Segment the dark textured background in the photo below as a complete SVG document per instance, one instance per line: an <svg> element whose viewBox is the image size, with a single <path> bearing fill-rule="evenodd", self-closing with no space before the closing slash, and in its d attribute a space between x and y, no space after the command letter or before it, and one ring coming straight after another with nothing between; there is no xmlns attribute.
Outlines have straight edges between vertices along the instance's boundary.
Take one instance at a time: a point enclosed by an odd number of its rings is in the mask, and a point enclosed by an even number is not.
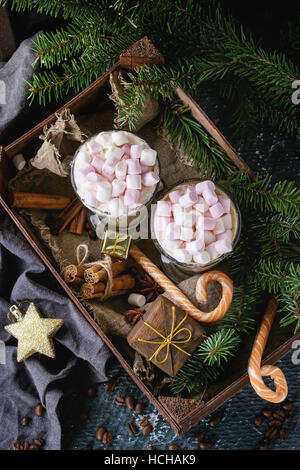
<svg viewBox="0 0 300 470"><path fill-rule="evenodd" d="M194 432L204 431L207 439L212 443L214 449L255 449L262 437L267 425L258 428L253 425L253 418L266 403L257 397L251 387L247 387L217 411L214 415L223 416L220 423L215 429L209 426L210 416L200 423L188 433L183 436L177 436L145 398L120 366L115 364L108 368L109 375L120 373L119 384L114 393L104 392L104 384L97 386L97 394L95 398L88 398L85 388L78 390L63 400L60 407L61 419L63 427L63 439L62 448L67 449L80 449L89 443L96 449L144 449L150 444L162 450L175 441L181 449L191 450L199 448L193 438ZM215 96L197 92L195 98L236 147L251 168L260 173L270 172L276 180L286 178L299 180L299 153L293 142L285 136L263 128L258 136L247 144L239 144L233 140L226 126L227 118L230 109ZM286 1L283 5L268 1L254 1L248 4L226 0L226 7L244 24L258 36L262 36L264 46L271 49L284 49L293 56L293 44L288 45L287 22L296 18L296 2ZM295 408L292 413L293 421L285 426L289 429L289 438L285 443L275 439L271 442L270 449L300 449L300 397L298 392L300 383L300 366L292 363L290 354L277 364L284 370L289 386L289 398L295 401ZM140 433L134 437L129 436L125 428L126 423L130 421L138 422L139 418L135 413L124 407L119 407L114 404L114 396L119 395L124 396L128 394L134 395L138 401L144 402L146 406L144 415L148 417L155 429L151 436L145 437ZM15 31L17 43L43 28L56 27L58 23L47 18L30 13L22 14L13 13L11 17L13 27ZM55 109L56 104L46 109L35 107L31 108L25 123L24 119L15 127L9 131L4 138L7 143L15 138ZM115 435L112 445L106 446L95 439L95 431L100 426L104 426ZM78 416L85 411L89 417L83 423ZM22 21L22 28L18 27Z"/></svg>

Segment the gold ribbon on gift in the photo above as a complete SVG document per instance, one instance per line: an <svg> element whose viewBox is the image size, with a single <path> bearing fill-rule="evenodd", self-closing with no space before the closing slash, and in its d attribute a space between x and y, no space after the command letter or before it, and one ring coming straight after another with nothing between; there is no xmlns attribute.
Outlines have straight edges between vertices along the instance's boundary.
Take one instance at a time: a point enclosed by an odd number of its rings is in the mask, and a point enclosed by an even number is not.
<svg viewBox="0 0 300 470"><path fill-rule="evenodd" d="M175 308L176 307L172 306L172 325L170 334L166 337L158 331L151 325L144 321L144 324L151 329L163 339L163 341L156 341L146 340L142 338L138 338L138 341L141 342L153 344L158 344L159 346L152 356L147 360L151 361L154 359L156 363L161 364L165 362L168 358L171 345L172 345L185 354L191 357L191 354L181 348L178 344L188 343L191 339L192 333L189 329L185 327L181 328L180 327L188 317L188 313L181 321L175 328ZM183 340L173 340L178 335L184 331L188 331L188 337ZM158 362L158 355L166 346L166 353L164 359Z"/></svg>

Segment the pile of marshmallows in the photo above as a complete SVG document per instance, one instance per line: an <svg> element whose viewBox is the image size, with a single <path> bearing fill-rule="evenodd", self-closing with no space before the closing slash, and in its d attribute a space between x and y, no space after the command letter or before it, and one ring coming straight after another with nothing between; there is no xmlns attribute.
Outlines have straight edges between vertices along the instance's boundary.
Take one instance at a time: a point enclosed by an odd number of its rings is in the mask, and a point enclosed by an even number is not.
<svg viewBox="0 0 300 470"><path fill-rule="evenodd" d="M74 178L77 191L79 195L88 207L99 209L115 217L125 214L144 202L160 180L157 171L157 152L149 147L143 140L128 132L122 131L112 131L108 132L102 132L82 146L77 154L74 164Z"/></svg>
<svg viewBox="0 0 300 470"><path fill-rule="evenodd" d="M165 251L178 261L185 263L195 263L204 265L221 255L232 251L233 229L233 220L231 212L231 200L219 190L217 195L215 186L212 181L204 181L194 185L180 186L171 192L162 200L158 201L155 216L155 231L157 239Z"/></svg>

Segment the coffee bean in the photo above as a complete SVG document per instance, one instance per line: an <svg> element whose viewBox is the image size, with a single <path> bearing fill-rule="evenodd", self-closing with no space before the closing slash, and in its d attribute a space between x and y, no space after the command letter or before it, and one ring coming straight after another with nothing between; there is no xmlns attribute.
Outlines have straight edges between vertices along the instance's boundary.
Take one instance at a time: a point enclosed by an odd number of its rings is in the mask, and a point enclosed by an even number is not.
<svg viewBox="0 0 300 470"><path fill-rule="evenodd" d="M269 427L265 433L265 437L268 439L272 439L276 436L278 429L276 427L272 426L273 427Z"/></svg>
<svg viewBox="0 0 300 470"><path fill-rule="evenodd" d="M275 426L276 427L280 427L282 425L282 421L277 419L273 419L275 420L272 420L268 423L269 427Z"/></svg>
<svg viewBox="0 0 300 470"><path fill-rule="evenodd" d="M126 428L128 432L131 435L133 435L137 434L137 429L134 423L130 422L126 424Z"/></svg>
<svg viewBox="0 0 300 470"><path fill-rule="evenodd" d="M24 450L24 443L22 442L20 442L20 450Z"/></svg>
<svg viewBox="0 0 300 470"><path fill-rule="evenodd" d="M129 395L125 397L125 403L128 408L133 410L135 407L135 402L134 398L130 395Z"/></svg>
<svg viewBox="0 0 300 470"><path fill-rule="evenodd" d="M201 442L204 438L204 436L205 438L204 433L198 433L194 435L194 439L199 442Z"/></svg>
<svg viewBox="0 0 300 470"><path fill-rule="evenodd" d="M178 450L179 448L177 444L172 444L168 446L168 449L171 450Z"/></svg>
<svg viewBox="0 0 300 470"><path fill-rule="evenodd" d="M39 446L43 446L45 442L43 438L39 437L34 439L34 444Z"/></svg>
<svg viewBox="0 0 300 470"><path fill-rule="evenodd" d="M280 410L277 410L273 412L273 417L276 419L283 420L285 419L285 415L284 411Z"/></svg>
<svg viewBox="0 0 300 470"><path fill-rule="evenodd" d="M256 415L258 416L255 416L254 420L254 424L257 426L261 426L262 422L262 418L261 415Z"/></svg>
<svg viewBox="0 0 300 470"><path fill-rule="evenodd" d="M105 432L103 436L103 439L102 440L104 444L111 444L113 439L112 436L113 435L109 432Z"/></svg>
<svg viewBox="0 0 300 470"><path fill-rule="evenodd" d="M285 418L285 422L291 422L292 420L292 416L289 414L287 414Z"/></svg>
<svg viewBox="0 0 300 470"><path fill-rule="evenodd" d="M43 416L43 415L45 411L44 406L43 408L42 403L41 405L40 403L36 405L35 410L35 414L40 417Z"/></svg>
<svg viewBox="0 0 300 470"><path fill-rule="evenodd" d="M261 450L267 450L269 449L267 443L265 441L261 441L258 446L258 449Z"/></svg>
<svg viewBox="0 0 300 470"><path fill-rule="evenodd" d="M217 417L215 417L212 419L211 420L209 423L210 426L212 427L216 427L219 423L221 421L221 417L215 416Z"/></svg>
<svg viewBox="0 0 300 470"><path fill-rule="evenodd" d="M23 426L28 426L31 420L28 416L24 416L21 420L20 424Z"/></svg>
<svg viewBox="0 0 300 470"><path fill-rule="evenodd" d="M282 428L280 431L280 438L282 441L286 441L288 438L288 430L286 428Z"/></svg>
<svg viewBox="0 0 300 470"><path fill-rule="evenodd" d="M103 427L99 427L96 432L96 439L100 441L103 439L104 434L106 431L107 430Z"/></svg>
<svg viewBox="0 0 300 470"><path fill-rule="evenodd" d="M145 449L151 451L152 450L156 450L156 448L155 447L151 445L152 446L149 446Z"/></svg>
<svg viewBox="0 0 300 470"><path fill-rule="evenodd" d="M202 450L210 450L212 446L211 443L206 442L202 442L199 444L199 448Z"/></svg>
<svg viewBox="0 0 300 470"><path fill-rule="evenodd" d="M23 446L23 450L29 450L29 446L30 448L28 441L24 441Z"/></svg>
<svg viewBox="0 0 300 470"><path fill-rule="evenodd" d="M262 413L266 418L270 418L272 415L272 410L268 408L264 408L262 411Z"/></svg>
<svg viewBox="0 0 300 470"><path fill-rule="evenodd" d="M137 403L136 407L135 408L135 412L138 414L142 414L144 409L144 407L143 403Z"/></svg>
<svg viewBox="0 0 300 470"><path fill-rule="evenodd" d="M116 386L116 382L114 381L110 381L108 382L107 382L105 386L105 390L106 392L110 392L111 393L115 391Z"/></svg>
<svg viewBox="0 0 300 470"><path fill-rule="evenodd" d="M292 402L288 400L287 399L284 403L283 401L282 408L287 411L291 411L294 407L294 406L293 402Z"/></svg>
<svg viewBox="0 0 300 470"><path fill-rule="evenodd" d="M119 406L122 406L123 405L125 401L123 397L119 396L118 395L115 399L115 403Z"/></svg>
<svg viewBox="0 0 300 470"><path fill-rule="evenodd" d="M84 412L79 415L81 416L79 416L81 421L86 421L88 417L87 413Z"/></svg>
<svg viewBox="0 0 300 470"><path fill-rule="evenodd" d="M36 451L40 450L40 447L36 445L32 444L34 445L30 445L29 448L29 450L33 450Z"/></svg>
<svg viewBox="0 0 300 470"><path fill-rule="evenodd" d="M17 440L13 443L13 450L20 450L20 442L21 441Z"/></svg>
<svg viewBox="0 0 300 470"><path fill-rule="evenodd" d="M146 425L148 426L143 427L142 431L143 435L147 435L146 436L150 434L153 430L153 426L150 424Z"/></svg>
<svg viewBox="0 0 300 470"><path fill-rule="evenodd" d="M146 418L144 418L139 421L140 426L144 427L148 425L149 423L148 419Z"/></svg>
<svg viewBox="0 0 300 470"><path fill-rule="evenodd" d="M87 451L92 450L92 446L90 445L85 446L82 450Z"/></svg>
<svg viewBox="0 0 300 470"><path fill-rule="evenodd" d="M93 386L92 386L88 388L87 393L89 397L94 398L96 394L96 388Z"/></svg>

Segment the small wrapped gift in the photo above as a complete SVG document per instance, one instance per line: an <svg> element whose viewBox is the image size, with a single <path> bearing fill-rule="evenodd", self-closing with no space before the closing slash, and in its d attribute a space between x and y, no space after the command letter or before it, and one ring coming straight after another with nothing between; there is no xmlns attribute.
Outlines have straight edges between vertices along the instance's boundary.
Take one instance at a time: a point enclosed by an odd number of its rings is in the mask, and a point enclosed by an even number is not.
<svg viewBox="0 0 300 470"><path fill-rule="evenodd" d="M122 259L127 259L131 242L131 238L128 234L112 230L106 230L101 241L101 253L116 257Z"/></svg>
<svg viewBox="0 0 300 470"><path fill-rule="evenodd" d="M136 324L127 337L128 342L130 346L170 376L175 376L176 374L195 350L204 337L204 330L200 324L189 316L189 315L163 296L159 296L140 321Z"/></svg>

